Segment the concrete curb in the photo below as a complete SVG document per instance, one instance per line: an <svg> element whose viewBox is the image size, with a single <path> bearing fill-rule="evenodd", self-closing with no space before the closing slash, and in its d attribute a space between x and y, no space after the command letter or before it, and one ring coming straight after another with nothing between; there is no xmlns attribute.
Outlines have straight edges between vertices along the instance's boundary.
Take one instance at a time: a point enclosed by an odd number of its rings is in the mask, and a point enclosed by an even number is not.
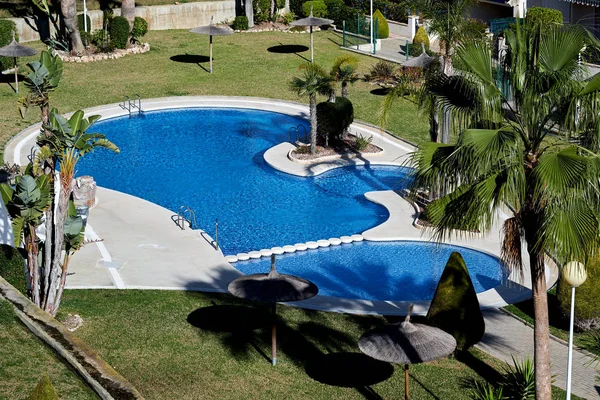
<svg viewBox="0 0 600 400"><path fill-rule="evenodd" d="M67 330L60 322L39 308L0 276L0 295L14 305L17 316L28 328L32 332L52 348L72 366L81 376L84 380L97 394L102 400L144 400L138 390L116 371L105 361L87 344Z"/></svg>

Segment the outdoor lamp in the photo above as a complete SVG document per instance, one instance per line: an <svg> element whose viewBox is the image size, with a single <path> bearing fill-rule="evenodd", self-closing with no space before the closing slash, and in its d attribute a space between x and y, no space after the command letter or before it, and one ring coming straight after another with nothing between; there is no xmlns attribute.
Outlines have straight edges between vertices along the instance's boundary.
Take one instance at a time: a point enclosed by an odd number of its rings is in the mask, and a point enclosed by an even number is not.
<svg viewBox="0 0 600 400"><path fill-rule="evenodd" d="M587 275L585 267L581 262L575 261L570 261L562 268L562 278L564 282L571 286L571 299L570 322L570 328L568 348L567 382L566 387L566 399L571 400L572 359L573 336L574 318L575 288L580 286L585 282Z"/></svg>

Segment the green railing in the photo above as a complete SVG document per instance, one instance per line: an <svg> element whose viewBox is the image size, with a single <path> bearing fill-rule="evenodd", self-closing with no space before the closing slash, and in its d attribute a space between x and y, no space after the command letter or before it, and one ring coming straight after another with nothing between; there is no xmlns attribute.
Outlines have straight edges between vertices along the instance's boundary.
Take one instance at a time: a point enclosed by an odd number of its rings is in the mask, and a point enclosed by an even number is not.
<svg viewBox="0 0 600 400"><path fill-rule="evenodd" d="M370 24L365 15L359 15L355 19L349 20L344 20L342 24L343 32L343 42L342 46L344 47L372 52L372 54L376 54L376 46L370 49L371 37ZM373 43L376 43L378 36L378 21L376 17L373 21L374 32L373 39Z"/></svg>

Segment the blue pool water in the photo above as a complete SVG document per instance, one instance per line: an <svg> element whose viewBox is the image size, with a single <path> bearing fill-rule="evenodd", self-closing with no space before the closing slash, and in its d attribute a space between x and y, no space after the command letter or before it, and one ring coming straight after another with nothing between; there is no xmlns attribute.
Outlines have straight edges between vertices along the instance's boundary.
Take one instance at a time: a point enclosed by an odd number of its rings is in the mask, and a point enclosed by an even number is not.
<svg viewBox="0 0 600 400"><path fill-rule="evenodd" d="M400 189L408 185L407 170L399 167L374 166L339 168L315 177L301 178L276 171L265 163L263 155L268 148L287 140L289 128L301 124L308 128L308 122L303 119L277 113L243 109L200 108L150 112L141 117L108 119L95 124L93 130L104 134L121 148L121 154L114 154L102 149L85 156L78 164L78 175L92 175L99 185L143 198L176 212L182 204L189 206L197 213L198 226L213 236L215 219L219 219L219 243L225 255L321 239L360 233L385 221L389 215L386 209L364 199L364 192L376 190Z"/></svg>
<svg viewBox="0 0 600 400"><path fill-rule="evenodd" d="M301 276L314 282L319 288L319 295L356 299L402 301L431 300L448 258L453 251L459 251L465 261L475 288L478 293L498 286L502 280L506 278L502 264L498 259L487 254L459 246L445 245L413 241L400 242L361 242L278 256L276 263L278 272ZM270 269L270 258L259 259L235 263L236 268L246 274L264 272Z"/></svg>

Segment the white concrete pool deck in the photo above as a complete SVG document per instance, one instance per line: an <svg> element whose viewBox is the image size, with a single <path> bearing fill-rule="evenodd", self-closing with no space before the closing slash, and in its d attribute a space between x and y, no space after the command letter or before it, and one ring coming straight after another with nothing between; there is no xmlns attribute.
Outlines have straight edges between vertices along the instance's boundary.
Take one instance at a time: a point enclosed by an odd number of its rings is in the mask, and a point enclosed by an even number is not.
<svg viewBox="0 0 600 400"><path fill-rule="evenodd" d="M211 239L198 230L181 230L172 220L173 212L139 198L104 188L98 188L98 205L90 211L89 228L86 232L87 239L101 238L101 242L88 244L73 257L66 286L71 289L84 288L193 290L214 291L226 291L228 282L242 274L224 259L224 255L211 244ZM364 124L353 124L351 131L375 136L373 142L384 149L384 154L367 156L362 159L343 159L311 165L297 164L286 158L291 145L287 143L276 146L265 154L265 159L277 169L297 175L305 176L314 175L339 166L361 164L384 164L401 165L412 148L408 144ZM369 240L430 240L425 232L413 226L414 212L411 205L393 191L366 193L368 199L385 206L391 214L386 222L365 232L363 236ZM185 97L142 100L143 110L189 107L234 107L260 109L307 117L308 109L306 105L269 99L226 97ZM318 296L297 305L310 308L343 312L362 313L404 314L410 302L365 301ZM511 279L499 287L478 295L482 307L493 307L520 300L529 295L529 283ZM448 243L474 248L498 256L500 252L499 226L503 219L500 213L497 226L487 235L453 236ZM5 156L7 162L26 163L39 129L39 125L24 130L7 145ZM87 115L98 114L105 118L129 114L115 104L85 110ZM416 302L415 312L425 313L429 301ZM549 281L555 281L556 275L551 272ZM278 247L289 243L273 243Z"/></svg>

